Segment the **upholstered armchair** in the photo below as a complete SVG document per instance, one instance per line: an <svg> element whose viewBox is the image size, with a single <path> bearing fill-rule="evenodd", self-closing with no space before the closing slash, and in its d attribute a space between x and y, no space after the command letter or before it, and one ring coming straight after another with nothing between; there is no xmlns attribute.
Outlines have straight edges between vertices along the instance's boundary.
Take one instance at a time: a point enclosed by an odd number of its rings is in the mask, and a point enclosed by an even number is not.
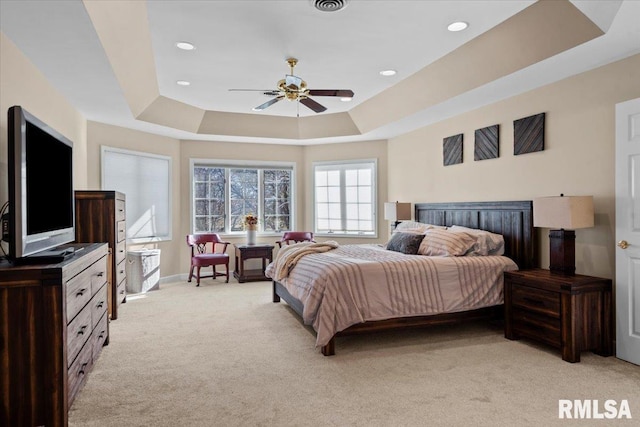
<svg viewBox="0 0 640 427"><path fill-rule="evenodd" d="M229 242L222 241L218 234L212 233L208 234L197 234L187 235L186 240L191 249L191 263L188 281L190 283L194 273L195 268L196 274L197 286L199 286L201 278L226 276L226 283L229 283L229 256L226 252ZM200 274L201 267L212 267L213 271L211 275L204 276ZM224 265L226 269L226 273L216 272L216 265Z"/></svg>
<svg viewBox="0 0 640 427"><path fill-rule="evenodd" d="M313 232L301 231L288 231L283 234L280 240L276 241L276 242L280 248L283 244L286 245L291 244L291 242L295 243L307 241L312 242L316 242L313 238L314 235Z"/></svg>

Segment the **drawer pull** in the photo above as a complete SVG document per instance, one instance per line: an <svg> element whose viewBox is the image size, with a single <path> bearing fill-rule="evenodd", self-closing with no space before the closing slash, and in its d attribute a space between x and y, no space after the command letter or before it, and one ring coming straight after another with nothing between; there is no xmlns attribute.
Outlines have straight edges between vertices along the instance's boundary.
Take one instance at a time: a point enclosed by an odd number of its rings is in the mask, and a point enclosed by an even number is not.
<svg viewBox="0 0 640 427"><path fill-rule="evenodd" d="M118 293L123 294L125 293L125 292L124 288L123 290L122 290Z"/></svg>
<svg viewBox="0 0 640 427"><path fill-rule="evenodd" d="M86 373L85 370L85 369L88 364L88 362L86 362L82 364L80 369L78 373L78 376L84 375Z"/></svg>
<svg viewBox="0 0 640 427"><path fill-rule="evenodd" d="M87 325L84 325L78 330L77 335L83 335L87 327Z"/></svg>
<svg viewBox="0 0 640 427"><path fill-rule="evenodd" d="M105 272L100 272L95 276L99 277L103 277L104 273Z"/></svg>
<svg viewBox="0 0 640 427"><path fill-rule="evenodd" d="M103 339L105 335L105 331L101 331L98 337L98 339Z"/></svg>
<svg viewBox="0 0 640 427"><path fill-rule="evenodd" d="M76 294L76 298L77 297L83 296L84 292L88 289L85 288L80 289Z"/></svg>
<svg viewBox="0 0 640 427"><path fill-rule="evenodd" d="M104 304L104 301L101 301L97 303L96 308L102 308Z"/></svg>
<svg viewBox="0 0 640 427"><path fill-rule="evenodd" d="M523 300L531 304L539 306L543 306L545 305L544 301L527 297L523 297Z"/></svg>

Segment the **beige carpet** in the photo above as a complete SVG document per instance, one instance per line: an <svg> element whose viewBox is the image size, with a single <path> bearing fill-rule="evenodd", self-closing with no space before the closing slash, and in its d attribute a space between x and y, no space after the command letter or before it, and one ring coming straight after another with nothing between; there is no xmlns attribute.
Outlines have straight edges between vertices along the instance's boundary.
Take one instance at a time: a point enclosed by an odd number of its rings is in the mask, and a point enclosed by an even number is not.
<svg viewBox="0 0 640 427"><path fill-rule="evenodd" d="M161 289L130 300L119 309L119 318L110 325L111 337L70 411L70 426L459 426L640 425L640 367L619 360L583 353L581 363L572 364L562 361L557 351L525 341L506 341L499 325L473 324L337 339L335 357L324 357L314 348L315 336L284 303L272 304L270 282L237 284L206 279L199 288L185 282L161 285ZM590 399L628 401L633 420L558 420L558 399Z"/></svg>

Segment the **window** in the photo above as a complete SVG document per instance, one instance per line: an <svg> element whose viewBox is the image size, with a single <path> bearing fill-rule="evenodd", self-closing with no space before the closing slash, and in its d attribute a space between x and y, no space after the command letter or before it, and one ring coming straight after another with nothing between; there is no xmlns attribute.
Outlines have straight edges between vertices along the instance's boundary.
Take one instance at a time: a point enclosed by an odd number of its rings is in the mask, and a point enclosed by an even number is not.
<svg viewBox="0 0 640 427"><path fill-rule="evenodd" d="M250 167L246 166L246 162L238 163L226 161L204 160L191 160L192 177L193 223L193 232L198 233L212 232L221 233L244 232L243 219L246 214L258 215L259 221L258 228L260 232L280 233L293 228L293 202L292 197L294 185L293 163L274 164L255 164Z"/></svg>
<svg viewBox="0 0 640 427"><path fill-rule="evenodd" d="M101 146L102 172L102 189L119 191L126 195L126 238L133 243L166 240L171 240L171 157Z"/></svg>
<svg viewBox="0 0 640 427"><path fill-rule="evenodd" d="M363 161L344 163L314 163L315 216L315 233L322 234L364 235L373 237L377 235L375 215L376 197L376 160L363 160Z"/></svg>

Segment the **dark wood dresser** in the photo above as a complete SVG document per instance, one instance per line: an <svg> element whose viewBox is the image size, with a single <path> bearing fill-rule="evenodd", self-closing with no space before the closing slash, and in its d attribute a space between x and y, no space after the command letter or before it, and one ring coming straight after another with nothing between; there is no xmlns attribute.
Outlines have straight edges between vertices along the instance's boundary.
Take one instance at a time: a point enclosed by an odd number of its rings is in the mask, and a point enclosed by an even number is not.
<svg viewBox="0 0 640 427"><path fill-rule="evenodd" d="M105 243L90 244L73 244L76 253L63 262L56 264L29 266L12 266L5 259L0 264L0 372L0 426L66 426L68 422L68 410L102 349L109 341L107 310L107 270L108 248Z"/></svg>
<svg viewBox="0 0 640 427"><path fill-rule="evenodd" d="M537 269L506 272L504 276L505 322L505 337L513 340L524 337L542 342L560 349L563 360L570 362L579 362L581 351L590 350L599 355L608 356L613 355L612 326L612 280L582 275L570 276L552 273L548 270Z"/></svg>
<svg viewBox="0 0 640 427"><path fill-rule="evenodd" d="M111 320L118 319L118 309L121 303L126 302L126 247L125 194L115 191L75 191L75 220L76 242L82 243L107 242L112 255L108 281L109 285L109 313Z"/></svg>

